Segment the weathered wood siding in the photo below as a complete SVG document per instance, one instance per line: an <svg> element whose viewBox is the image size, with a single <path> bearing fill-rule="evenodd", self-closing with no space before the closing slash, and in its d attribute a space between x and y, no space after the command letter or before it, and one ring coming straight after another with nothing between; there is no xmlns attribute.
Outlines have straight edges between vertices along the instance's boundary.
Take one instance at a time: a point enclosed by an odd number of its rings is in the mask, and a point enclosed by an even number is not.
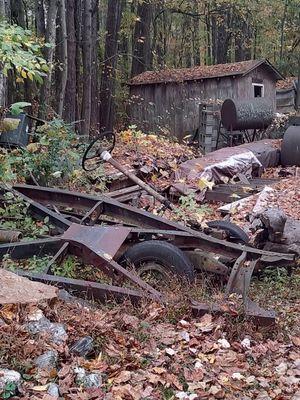
<svg viewBox="0 0 300 400"><path fill-rule="evenodd" d="M295 109L295 102L296 92L294 88L289 88L291 89L277 89L276 94L276 106L277 112L282 113L289 113L294 111Z"/></svg>
<svg viewBox="0 0 300 400"><path fill-rule="evenodd" d="M140 129L146 132L160 133L177 137L179 140L199 127L199 103L210 102L217 99L224 100L228 98L241 99L254 98L252 83L254 80L264 84L264 97L270 98L275 108L276 96L275 80L263 65L243 77L227 77L206 79L198 81L188 81L180 83L164 83L144 85L134 85L130 87L129 117L131 124L135 124Z"/></svg>

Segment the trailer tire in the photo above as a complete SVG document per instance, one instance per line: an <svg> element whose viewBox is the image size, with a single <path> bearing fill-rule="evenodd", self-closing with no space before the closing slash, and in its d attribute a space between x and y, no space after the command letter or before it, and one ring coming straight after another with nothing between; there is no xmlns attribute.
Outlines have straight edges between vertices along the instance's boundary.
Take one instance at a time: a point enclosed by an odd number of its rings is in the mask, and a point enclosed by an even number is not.
<svg viewBox="0 0 300 400"><path fill-rule="evenodd" d="M232 223L228 221L221 220L217 220L215 221L211 221L206 224L211 228L215 228L218 229L223 230L228 233L233 237L244 243L248 243L250 239L249 238L245 231L235 224Z"/></svg>
<svg viewBox="0 0 300 400"><path fill-rule="evenodd" d="M119 261L122 265L130 263L134 265L138 273L142 271L143 263L154 263L160 266L166 273L166 275L175 275L181 278L184 278L191 282L195 278L193 265L183 251L170 243L164 241L152 240L142 242L134 245L124 253Z"/></svg>

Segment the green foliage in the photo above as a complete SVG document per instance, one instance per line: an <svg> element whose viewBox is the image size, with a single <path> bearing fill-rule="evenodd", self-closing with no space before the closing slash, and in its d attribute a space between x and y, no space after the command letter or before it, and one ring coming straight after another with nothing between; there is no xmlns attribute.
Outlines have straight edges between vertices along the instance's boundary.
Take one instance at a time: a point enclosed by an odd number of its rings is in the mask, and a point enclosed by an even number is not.
<svg viewBox="0 0 300 400"><path fill-rule="evenodd" d="M19 230L22 232L24 239L34 239L40 236L44 235L49 234L51 226L49 223L49 218L47 217L42 221L36 221L27 213L29 205L22 200L21 198L17 197L12 193L9 192L4 195L4 205L0 209L0 228L7 229L15 230Z"/></svg>
<svg viewBox="0 0 300 400"><path fill-rule="evenodd" d="M77 147L78 143L75 134L69 125L64 124L61 120L55 120L39 127L36 136L36 142L30 144L24 149L19 149L9 152L5 150L1 150L0 155L0 172L5 182L10 182L16 179L27 181L32 175L41 185L47 185L56 184L68 178L79 164L81 154Z"/></svg>
<svg viewBox="0 0 300 400"><path fill-rule="evenodd" d="M17 387L16 383L12 382L8 382L5 386L3 392L1 394L1 398L4 399L8 399L15 395L17 388Z"/></svg>
<svg viewBox="0 0 300 400"><path fill-rule="evenodd" d="M2 267L8 270L14 271L18 269L23 269L27 271L38 273L43 273L45 269L51 258L51 256L49 256L39 257L35 255L32 257L28 259L20 261L20 260L16 261L11 259L9 254L7 254L3 257L2 262Z"/></svg>
<svg viewBox="0 0 300 400"><path fill-rule="evenodd" d="M21 113L24 112L24 108L32 105L30 104L32 103L24 102L19 102L12 104L10 107L10 112L13 116L17 116Z"/></svg>
<svg viewBox="0 0 300 400"><path fill-rule="evenodd" d="M186 196L181 196L179 199L179 206L176 210L177 217L185 223L191 221L195 221L201 223L206 215L211 213L212 211L208 205L204 204L200 206L195 199L195 195L192 193Z"/></svg>
<svg viewBox="0 0 300 400"><path fill-rule="evenodd" d="M49 69L46 62L42 56L42 50L46 45L37 39L30 30L26 30L19 26L15 25L10 25L6 22L0 22L0 65L3 73L6 77L9 71L14 71L16 75L16 82L24 82L25 78L42 84L42 77L45 76Z"/></svg>
<svg viewBox="0 0 300 400"><path fill-rule="evenodd" d="M76 278L76 272L80 266L80 262L79 261L76 257L72 256L69 256L64 259L62 263L58 265L55 264L52 268L52 272L56 275L65 277L70 278Z"/></svg>

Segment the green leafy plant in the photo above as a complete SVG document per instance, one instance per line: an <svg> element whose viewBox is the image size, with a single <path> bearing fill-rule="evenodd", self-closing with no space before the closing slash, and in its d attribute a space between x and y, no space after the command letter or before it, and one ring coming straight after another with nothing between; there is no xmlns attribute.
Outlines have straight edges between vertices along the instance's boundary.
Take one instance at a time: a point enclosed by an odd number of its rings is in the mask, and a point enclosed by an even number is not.
<svg viewBox="0 0 300 400"><path fill-rule="evenodd" d="M16 383L12 382L8 382L5 386L3 392L1 394L1 398L4 399L8 399L15 395L17 388L17 387Z"/></svg>
<svg viewBox="0 0 300 400"><path fill-rule="evenodd" d="M13 103L10 107L10 111L11 115L16 116L17 116L21 113L24 112L24 108L31 106L31 103L25 102L16 102L18 103Z"/></svg>
<svg viewBox="0 0 300 400"><path fill-rule="evenodd" d="M47 75L49 68L45 60L42 56L42 48L49 46L34 36L30 30L27 30L17 25L11 25L4 21L0 22L0 68L5 76L7 76L9 71L13 71L16 77L16 81L22 83L27 79L41 83L43 82L43 77Z"/></svg>
<svg viewBox="0 0 300 400"><path fill-rule="evenodd" d="M8 270L14 271L18 269L23 269L27 271L38 273L40 273L44 272L45 268L49 262L51 258L51 256L47 256L39 257L35 255L32 257L28 259L24 260L12 260L9 254L5 254L2 260L2 267Z"/></svg>
<svg viewBox="0 0 300 400"><path fill-rule="evenodd" d="M69 278L76 278L76 270L80 267L80 263L79 260L75 257L73 256L69 256L64 259L62 263L58 265L55 264L52 268L52 273L53 271L54 275L63 276Z"/></svg>
<svg viewBox="0 0 300 400"><path fill-rule="evenodd" d="M50 233L51 226L49 223L49 218L47 217L42 221L38 221L33 219L28 213L28 209L29 205L20 198L16 196L11 192L7 192L4 196L4 203L2 207L0 207L0 228L6 229L19 230L22 232L24 239L33 239Z"/></svg>
<svg viewBox="0 0 300 400"><path fill-rule="evenodd" d="M186 196L181 196L179 199L179 206L176 211L177 217L185 223L190 221L194 221L198 223L202 223L204 217L212 212L211 208L207 204L199 205L195 199L195 195L192 193Z"/></svg>

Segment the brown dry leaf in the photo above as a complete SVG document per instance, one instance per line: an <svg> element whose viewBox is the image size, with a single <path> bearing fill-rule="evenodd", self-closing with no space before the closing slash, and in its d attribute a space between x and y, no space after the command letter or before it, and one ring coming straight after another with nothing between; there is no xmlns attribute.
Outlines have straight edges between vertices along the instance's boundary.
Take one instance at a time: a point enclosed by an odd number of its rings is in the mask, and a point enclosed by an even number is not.
<svg viewBox="0 0 300 400"><path fill-rule="evenodd" d="M291 339L293 344L298 347L300 347L300 337L298 336L293 336Z"/></svg>
<svg viewBox="0 0 300 400"><path fill-rule="evenodd" d="M121 373L113 380L114 384L118 384L116 385L123 383L128 382L131 378L132 373L129 371L121 371Z"/></svg>
<svg viewBox="0 0 300 400"><path fill-rule="evenodd" d="M43 392L47 390L48 388L48 384L40 386L35 386L31 389L34 391Z"/></svg>
<svg viewBox="0 0 300 400"><path fill-rule="evenodd" d="M183 390L183 386L182 385L179 381L178 377L173 374L166 374L165 376L166 382L173 386L174 387L179 390Z"/></svg>
<svg viewBox="0 0 300 400"><path fill-rule="evenodd" d="M15 304L6 304L1 308L0 313L1 318L2 318L7 321L12 321L17 316L18 306Z"/></svg>
<svg viewBox="0 0 300 400"><path fill-rule="evenodd" d="M140 321L139 320L137 317L125 314L122 318L122 321L125 325L134 329L138 329Z"/></svg>
<svg viewBox="0 0 300 400"><path fill-rule="evenodd" d="M111 388L111 392L113 395L113 399L116 400L140 400L142 397L142 392L143 392L142 388L135 388L129 384L125 384L127 385L118 386L114 386Z"/></svg>
<svg viewBox="0 0 300 400"><path fill-rule="evenodd" d="M162 374L166 372L166 369L161 367L155 367L151 370L157 374Z"/></svg>
<svg viewBox="0 0 300 400"><path fill-rule="evenodd" d="M198 328L203 332L209 332L213 330L215 325L214 324L212 321L212 315L210 314L205 314L205 315L201 317L200 322L198 322L194 325Z"/></svg>
<svg viewBox="0 0 300 400"><path fill-rule="evenodd" d="M186 381L189 382L198 382L202 380L204 376L204 372L199 368L192 370L190 370L186 368L184 368L184 376Z"/></svg>

